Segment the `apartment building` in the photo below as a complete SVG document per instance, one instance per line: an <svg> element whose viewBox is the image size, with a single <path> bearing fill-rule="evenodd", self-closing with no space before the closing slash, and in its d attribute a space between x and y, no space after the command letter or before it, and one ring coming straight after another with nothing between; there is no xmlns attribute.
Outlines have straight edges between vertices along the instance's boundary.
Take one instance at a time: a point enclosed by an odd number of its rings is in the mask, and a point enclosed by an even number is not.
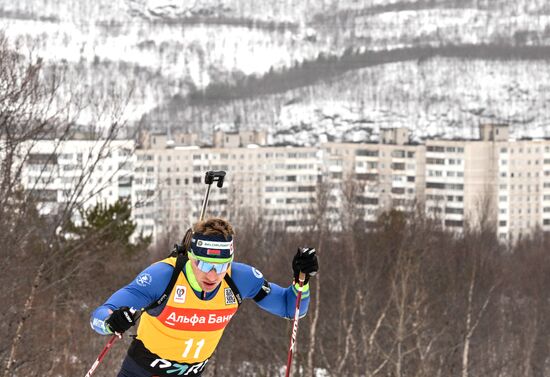
<svg viewBox="0 0 550 377"><path fill-rule="evenodd" d="M513 242L523 235L527 235L535 229L539 228L545 231L550 231L550 140L531 140L525 139L500 143L498 150L498 234L501 239L507 239Z"/></svg>
<svg viewBox="0 0 550 377"><path fill-rule="evenodd" d="M225 170L227 174L223 189L213 189L209 202L210 213L228 217L235 221L250 216L269 222L274 226L291 230L308 224L311 220L315 192L320 166L317 148L270 147L259 144L265 142L265 134L243 133L220 136L212 147L200 147L196 145L182 144L167 139L165 135L152 135L136 152L137 159L133 189L134 214L139 230L156 237L167 232L181 234L198 219L205 188L204 175L207 170Z"/></svg>
<svg viewBox="0 0 550 377"><path fill-rule="evenodd" d="M550 140L509 140L509 130L507 125L497 124L480 125L480 140L426 140L426 208L428 212L440 219L446 228L462 231L465 226L477 227L484 223L495 227L500 239L504 241L515 241L522 235L527 235L538 227L550 231Z"/></svg>
<svg viewBox="0 0 550 377"><path fill-rule="evenodd" d="M441 220L443 226L451 230L462 231L465 225L475 227L484 222L495 223L498 204L497 200L499 173L498 156L499 146L508 142L508 128L501 125L485 125L480 127L480 140L426 140L426 209L428 213Z"/></svg>
<svg viewBox="0 0 550 377"><path fill-rule="evenodd" d="M360 219L367 223L374 221L382 211L392 208L407 212L414 209L416 204L424 206L428 214L440 220L443 227L460 233L467 226L478 227L482 222L494 226L501 240L512 242L538 228L550 232L550 140L510 140L508 125L491 124L480 126L480 138L476 140L454 140L431 139L422 144L410 143L408 130L404 128L381 129L378 143L324 143L318 147L266 146L266 132L215 133L212 145L200 145L196 134L145 134L137 143L127 140L115 140L106 145L101 142L89 140L43 140L34 144L22 172L22 184L39 198L41 214L54 213L59 206L77 196L88 207L98 202L112 203L121 198L131 198L139 232L152 235L156 239L163 234L175 232L181 235L198 217L204 194L204 173L209 170L225 170L228 174L223 189L214 189L210 199L210 213L228 217L236 222L244 218L256 218L289 231L298 230L313 224L317 209L326 194L331 228L338 230L342 227L339 219Z"/></svg>
<svg viewBox="0 0 550 377"><path fill-rule="evenodd" d="M476 227L485 222L494 226L503 241L513 241L539 227L550 232L550 140L509 140L508 125L491 124L480 126L480 138L476 140L451 140L431 139L422 144L409 143L409 130L403 128L381 129L379 143L325 143L317 148L263 146L264 134L257 137L217 134L213 148L174 144L161 135L156 137L157 144L152 143L137 152L136 176L133 197L136 201L136 219L142 230L157 235L175 228L181 232L198 217L204 189L202 182L206 170L225 170L229 173L225 187L211 199L211 206L218 209L219 214L237 219L241 216L255 216L289 230L311 225L318 198L318 189L326 190L328 208L331 227L338 230L342 225L335 220L356 217L368 223L374 221L381 212L393 208L406 212L414 209L416 204L424 206L428 214L440 220L443 227L460 233L467 226Z"/></svg>
<svg viewBox="0 0 550 377"><path fill-rule="evenodd" d="M394 208L405 212L414 210L416 203L424 201L425 172L425 146L409 143L409 131L404 127L394 129L381 129L380 143L327 143L320 145L323 152L323 181L328 182L330 187L330 207L332 213L337 213L342 210L346 210L349 214L350 209L345 209L346 202L352 205L354 211L367 223L373 222L382 211Z"/></svg>
<svg viewBox="0 0 550 377"><path fill-rule="evenodd" d="M114 140L109 142L93 140L42 140L29 143L25 148L27 157L22 169L21 180L23 187L33 193L39 199L39 210L41 214L54 214L65 202L79 202L87 209L99 202L111 204L121 198L130 198L133 172L134 148L134 142L129 140Z"/></svg>

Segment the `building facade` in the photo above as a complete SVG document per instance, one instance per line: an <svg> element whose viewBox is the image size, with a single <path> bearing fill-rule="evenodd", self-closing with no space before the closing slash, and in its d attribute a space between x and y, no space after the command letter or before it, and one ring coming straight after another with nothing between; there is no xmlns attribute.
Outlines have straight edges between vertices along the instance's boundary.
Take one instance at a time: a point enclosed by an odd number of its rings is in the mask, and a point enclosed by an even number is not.
<svg viewBox="0 0 550 377"><path fill-rule="evenodd" d="M527 235L537 228L550 232L550 140L509 140L508 125L480 125L480 140L426 140L426 206L427 212L439 218L446 228L462 231L465 226L478 227L484 224L495 228L499 238L503 241L515 242L523 235Z"/></svg>
<svg viewBox="0 0 550 377"><path fill-rule="evenodd" d="M330 207L333 214L343 209L349 214L352 210L357 212L357 216L366 223L373 222L381 212L393 208L406 212L415 210L416 204L424 201L425 176L424 172L425 156L425 145L410 144L408 130L404 128L400 128L393 130L382 130L382 136L379 143L364 144L360 143L328 143L320 145L324 158L323 168L321 172L324 181L329 183L331 194Z"/></svg>
<svg viewBox="0 0 550 377"><path fill-rule="evenodd" d="M502 242L513 242L537 228L550 232L550 140L510 140L507 125L480 125L480 138L476 140L460 140L430 139L421 144L409 142L409 131L405 128L381 129L379 143L324 143L317 147L267 146L265 132L216 133L213 145L198 145L198 137L193 134L177 134L170 138L161 134L146 134L136 145L131 140L114 140L107 146L98 141L82 140L54 141L46 139L35 144L29 154L22 173L22 184L39 198L42 214L52 213L59 205L77 197L88 207L100 201L109 204L122 197L131 200L138 231L158 239L161 235L174 232L181 234L198 219L205 188L204 175L207 170L223 170L228 173L223 189L214 189L209 202L209 213L227 217L235 221L244 218L254 218L289 231L296 231L313 225L324 205L328 214L330 227L335 230L342 229L342 221L360 220L367 224L374 221L382 211L392 208L406 212L421 209L441 222L442 227L461 233L466 227L493 226Z"/></svg>
<svg viewBox="0 0 550 377"><path fill-rule="evenodd" d="M166 140L150 144L137 150L132 200L135 208L134 213L139 229L156 237L162 234L175 232L181 234L198 219L205 190L204 175L207 170L223 170L228 173L222 189L213 189L209 202L209 213L229 217L235 221L244 217L253 217L288 230L297 229L310 223L312 219L312 208L315 201L317 181L320 174L320 162L317 148L268 147L256 144L260 139L254 139L247 133L239 140L240 134L233 134L224 142L226 146L203 147L173 143ZM226 140L220 134L220 140ZM255 144L246 144L253 140Z"/></svg>
<svg viewBox="0 0 550 377"><path fill-rule="evenodd" d="M46 215L55 213L67 203L81 203L84 208L88 208L99 202L107 204L112 204L122 198L130 200L132 193L132 182L134 171L134 153L135 143L130 140L99 141L95 140L42 140L33 142L23 147L25 159L21 172L21 182L24 188L32 193L38 200L40 213Z"/></svg>

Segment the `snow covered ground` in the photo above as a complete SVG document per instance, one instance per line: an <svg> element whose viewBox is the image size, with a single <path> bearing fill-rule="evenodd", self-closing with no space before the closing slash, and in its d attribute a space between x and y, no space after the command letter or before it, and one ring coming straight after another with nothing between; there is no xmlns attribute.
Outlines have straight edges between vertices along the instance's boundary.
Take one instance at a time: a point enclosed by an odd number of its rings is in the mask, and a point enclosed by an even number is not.
<svg viewBox="0 0 550 377"><path fill-rule="evenodd" d="M550 45L550 4L542 0L455 1L451 0L426 1L422 0L392 1L388 0L338 1L285 0L276 2L265 0L211 0L199 2L132 0L113 2L105 0L90 2L83 0L38 1L34 0L0 0L0 18L5 33L19 52L43 57L48 65L66 67L68 86L61 91L68 94L74 86L85 96L106 97L112 93L122 99L130 98L124 117L136 122L157 106L169 103L174 96L186 97L191 91L203 89L213 83L226 83L248 75L260 75L308 60L314 60L320 53L340 55L347 49L377 51L419 46L437 46L479 43L530 46ZM306 134L318 133L329 139L364 140L376 136L376 127L407 126L414 128L414 138L440 134L459 137L473 137L479 122L510 122L514 137L533 136L549 136L547 109L550 76L547 61L522 60L506 61L437 58L386 64L359 70L330 81L321 81L300 94L300 102L270 110L278 114L269 126L275 134L274 142L300 141L305 144L316 142ZM182 123L167 112L158 122ZM231 113L221 121L232 122L236 115ZM94 118L83 112L84 122Z"/></svg>
<svg viewBox="0 0 550 377"><path fill-rule="evenodd" d="M530 137L550 137L550 72L547 61L494 61L442 58L434 58L423 62L411 61L395 63L362 69L358 72L351 72L315 90L311 96L316 99L307 98L282 108L273 142L283 143L295 141L305 144L314 144L318 139L315 134L344 141L375 140L380 127L406 126L414 130L413 136L417 141L425 137L440 135L461 138L474 138L478 136L478 124L486 122L509 123L511 127L511 136L515 138ZM323 93L331 93L330 97L323 97ZM343 85L353 81L355 85Z"/></svg>

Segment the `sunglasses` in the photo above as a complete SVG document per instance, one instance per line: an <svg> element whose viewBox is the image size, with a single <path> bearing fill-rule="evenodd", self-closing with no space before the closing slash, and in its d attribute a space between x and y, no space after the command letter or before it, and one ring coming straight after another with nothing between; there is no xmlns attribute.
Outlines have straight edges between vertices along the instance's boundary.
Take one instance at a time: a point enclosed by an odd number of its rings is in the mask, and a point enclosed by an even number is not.
<svg viewBox="0 0 550 377"><path fill-rule="evenodd" d="M193 258L193 260L200 271L205 272L203 273L208 273L213 269L215 270L217 274L221 274L227 270L230 264L230 262L226 263L212 263L208 262L198 259Z"/></svg>

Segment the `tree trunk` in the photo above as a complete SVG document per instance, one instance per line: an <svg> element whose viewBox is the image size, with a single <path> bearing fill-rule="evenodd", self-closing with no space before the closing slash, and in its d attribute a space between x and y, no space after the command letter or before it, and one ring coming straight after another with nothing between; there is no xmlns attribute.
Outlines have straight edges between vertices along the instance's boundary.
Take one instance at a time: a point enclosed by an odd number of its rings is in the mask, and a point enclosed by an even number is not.
<svg viewBox="0 0 550 377"><path fill-rule="evenodd" d="M313 279L315 286L315 295L317 295L317 299L313 300L314 306L312 316L312 318L309 335L309 347L307 355L306 368L306 376L310 377L314 377L315 373L314 368L314 363L313 356L315 351L316 345L316 332L320 308L319 310L320 284L320 279ZM319 249L320 252L320 246Z"/></svg>
<svg viewBox="0 0 550 377"><path fill-rule="evenodd" d="M11 345L9 354L3 376L7 377L13 374L11 370L16 361L16 352L22 337L23 328L26 320L30 315L30 313L33 308L34 301L36 296L36 291L38 287L41 282L45 267L47 266L45 261L40 264L32 285L31 290L27 298L25 303L23 312L17 326L16 332Z"/></svg>
<svg viewBox="0 0 550 377"><path fill-rule="evenodd" d="M465 329L465 336L462 357L462 370L461 377L468 377L469 373L468 367L469 363L469 354L471 338L473 332L471 323L472 319L473 301L473 295L476 277L476 267L474 267L470 281L469 289L468 291L466 320Z"/></svg>

